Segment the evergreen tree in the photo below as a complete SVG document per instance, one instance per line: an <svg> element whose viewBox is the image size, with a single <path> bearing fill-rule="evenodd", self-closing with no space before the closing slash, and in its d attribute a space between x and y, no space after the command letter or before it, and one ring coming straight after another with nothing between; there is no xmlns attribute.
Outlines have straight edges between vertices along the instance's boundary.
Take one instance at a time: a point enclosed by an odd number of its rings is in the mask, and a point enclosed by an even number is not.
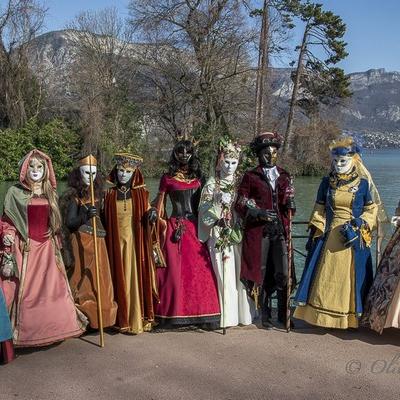
<svg viewBox="0 0 400 400"><path fill-rule="evenodd" d="M348 55L345 49L347 44L342 39L347 27L340 17L329 11L324 11L321 4L316 4L307 0L304 4L297 1L288 1L286 6L288 11L299 17L304 23L304 30L301 44L295 49L299 51L296 69L292 75L293 85L293 90L291 99L283 149L284 153L288 152L292 136L294 113L297 106L302 106L308 116L312 117L317 111L320 103L329 104L330 101L350 96L348 77L344 74L343 70L334 66ZM321 60L317 53L322 51L326 58ZM298 101L300 93L302 98Z"/></svg>

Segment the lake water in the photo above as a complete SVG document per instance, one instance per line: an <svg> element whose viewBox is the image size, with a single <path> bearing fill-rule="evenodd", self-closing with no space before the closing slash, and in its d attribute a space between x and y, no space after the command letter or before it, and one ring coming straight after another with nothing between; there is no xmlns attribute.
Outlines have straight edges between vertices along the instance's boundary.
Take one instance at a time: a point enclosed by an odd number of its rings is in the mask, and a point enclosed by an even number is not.
<svg viewBox="0 0 400 400"><path fill-rule="evenodd" d="M365 152L363 158L366 165L372 175L384 203L388 216L391 217L400 199L400 175L399 171L400 163L400 150L375 150L372 152ZM296 196L297 212L295 220L300 221L307 221L313 208L317 190L320 182L320 177L299 177L295 179ZM158 187L158 179L147 179L147 184L151 194L151 198L154 198L157 193ZM6 191L13 182L0 182L0 210L3 206L4 196ZM301 256L296 255L296 269L300 275L303 268L304 261ZM294 225L294 235L305 235L305 229L304 225ZM295 239L295 246L299 251L304 251L305 239ZM62 192L65 188L65 182L60 182L58 191ZM387 235L391 234L391 229L388 225L386 228Z"/></svg>

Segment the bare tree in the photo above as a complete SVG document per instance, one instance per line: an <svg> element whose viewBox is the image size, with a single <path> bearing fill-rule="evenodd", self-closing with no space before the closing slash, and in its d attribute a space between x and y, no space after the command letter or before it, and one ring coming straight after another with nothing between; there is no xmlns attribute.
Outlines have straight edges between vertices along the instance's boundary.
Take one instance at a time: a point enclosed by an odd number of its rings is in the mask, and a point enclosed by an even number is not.
<svg viewBox="0 0 400 400"><path fill-rule="evenodd" d="M135 47L132 43L132 28L119 17L116 8L108 8L96 12L88 11L82 13L69 25L77 50L77 59L71 72L70 82L73 82L72 91L76 98L83 128L84 137L83 150L89 152L107 152L107 146L111 146L110 152L124 145L126 146L132 140L133 132L136 128L126 121L126 114L129 101L128 97L129 85L132 80L133 74L131 58L135 56Z"/></svg>
<svg viewBox="0 0 400 400"><path fill-rule="evenodd" d="M41 88L28 67L27 51L31 41L38 33L42 27L46 9L39 1L31 0L8 0L2 8L0 5L0 122L1 126L19 127L23 126L29 118L38 114L40 109L42 97Z"/></svg>
<svg viewBox="0 0 400 400"><path fill-rule="evenodd" d="M166 107L161 110L171 114L167 119L164 112L161 118L167 125L167 131L175 135L184 130L195 132L212 131L218 133L237 130L237 126L233 122L241 114L248 118L254 101L247 96L254 69L249 63L248 49L254 38L254 33L246 24L246 17L241 1L227 0L167 1L145 0L132 0L129 5L132 18L132 24L137 30L138 38L152 45L151 57L147 58L149 71L153 71L154 83ZM172 98L173 109L168 107Z"/></svg>

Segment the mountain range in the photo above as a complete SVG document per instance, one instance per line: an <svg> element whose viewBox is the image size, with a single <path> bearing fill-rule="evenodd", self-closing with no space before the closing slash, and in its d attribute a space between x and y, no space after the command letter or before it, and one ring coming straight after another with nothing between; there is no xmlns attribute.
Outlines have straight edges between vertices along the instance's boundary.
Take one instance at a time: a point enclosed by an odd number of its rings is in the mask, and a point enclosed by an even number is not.
<svg viewBox="0 0 400 400"><path fill-rule="evenodd" d="M400 147L400 72L390 72L382 68L349 74L353 96L341 110L338 119L341 123L343 130L362 133L373 141L384 141L383 145ZM52 31L39 36L31 43L29 57L30 65L34 71L47 71L44 75L46 84L55 90L67 90L68 70L73 63L76 56L76 48L73 32L65 30L63 31ZM287 68L275 68L271 74L273 94L284 100L288 100L290 96L292 83L290 76L291 70ZM132 51L135 47L144 46L132 44Z"/></svg>

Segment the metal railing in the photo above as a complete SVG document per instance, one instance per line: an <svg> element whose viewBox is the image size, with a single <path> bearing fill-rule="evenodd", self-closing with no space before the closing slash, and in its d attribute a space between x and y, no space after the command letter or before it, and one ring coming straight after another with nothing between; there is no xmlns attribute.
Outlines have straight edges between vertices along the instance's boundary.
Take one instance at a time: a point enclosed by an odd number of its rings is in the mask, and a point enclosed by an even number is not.
<svg viewBox="0 0 400 400"><path fill-rule="evenodd" d="M390 225L390 222L383 222L377 221L377 229L376 242L375 257L376 266L378 266L382 256L382 245L385 238L383 227L385 225ZM297 239L308 239L309 235L292 235L292 240ZM308 227L309 222L307 221L293 221L292 224L295 225L307 225ZM307 256L306 254L292 246L294 252L306 258Z"/></svg>

